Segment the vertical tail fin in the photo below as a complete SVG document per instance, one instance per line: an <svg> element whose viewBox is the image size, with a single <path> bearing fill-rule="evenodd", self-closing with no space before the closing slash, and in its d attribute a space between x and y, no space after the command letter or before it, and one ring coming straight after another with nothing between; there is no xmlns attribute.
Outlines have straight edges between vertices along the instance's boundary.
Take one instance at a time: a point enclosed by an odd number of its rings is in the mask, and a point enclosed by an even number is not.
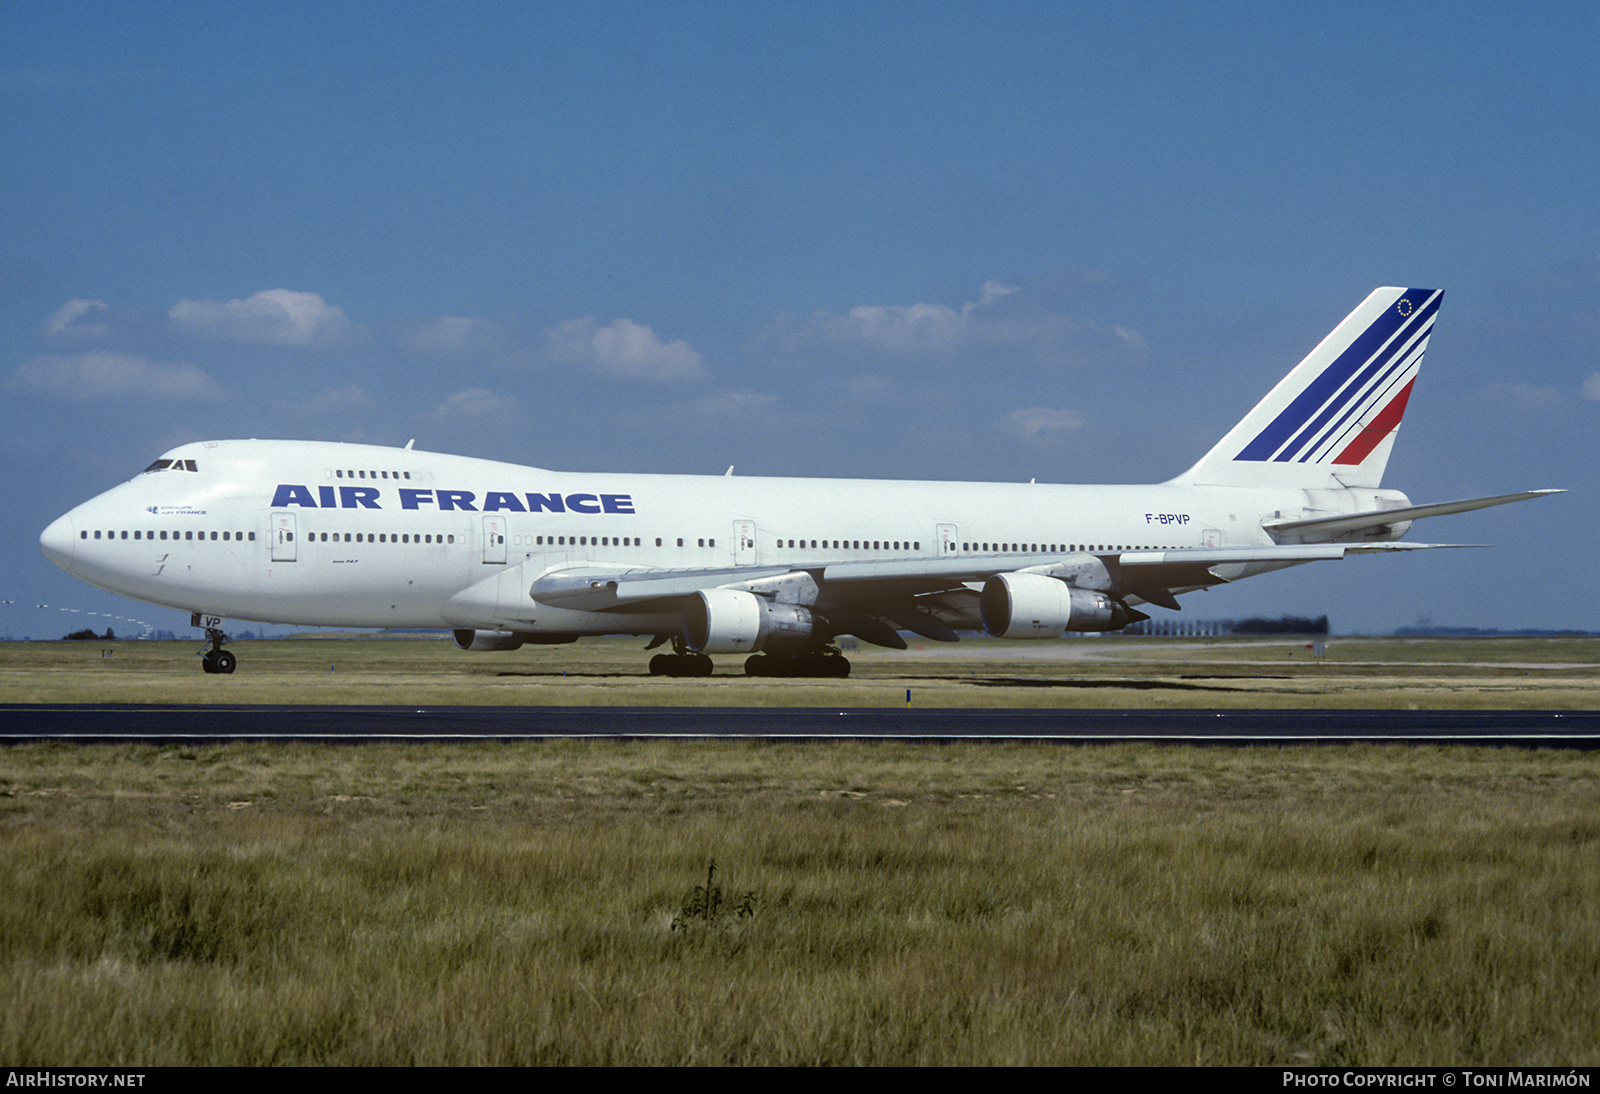
<svg viewBox="0 0 1600 1094"><path fill-rule="evenodd" d="M1199 462L1173 482L1193 484L1305 488L1378 487L1443 295L1442 291L1388 287L1375 290Z"/></svg>

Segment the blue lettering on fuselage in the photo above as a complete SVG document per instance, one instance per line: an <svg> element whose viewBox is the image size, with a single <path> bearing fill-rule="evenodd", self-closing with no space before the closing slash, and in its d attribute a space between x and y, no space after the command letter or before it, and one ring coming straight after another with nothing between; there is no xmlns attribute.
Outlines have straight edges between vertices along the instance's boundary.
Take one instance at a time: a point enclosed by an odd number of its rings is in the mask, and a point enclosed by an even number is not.
<svg viewBox="0 0 1600 1094"><path fill-rule="evenodd" d="M273 507L299 506L311 508L319 507L308 488L302 485L279 484L271 503Z"/></svg>
<svg viewBox="0 0 1600 1094"><path fill-rule="evenodd" d="M611 514L635 514L634 502L630 494L556 493L524 493L519 497L515 492L489 491L483 497L481 512ZM318 486L315 492L304 484L278 484L271 502L273 508L298 507L308 508L383 509L380 487ZM436 506L438 511L478 511L475 491L419 488L398 488L400 510L417 510L424 506Z"/></svg>
<svg viewBox="0 0 1600 1094"><path fill-rule="evenodd" d="M379 493L378 487L360 487L340 486L341 508L360 508L376 509L381 508L376 500Z"/></svg>
<svg viewBox="0 0 1600 1094"><path fill-rule="evenodd" d="M483 511L488 512L504 510L518 512L526 512L525 506L513 493L492 491L486 495L483 506Z"/></svg>

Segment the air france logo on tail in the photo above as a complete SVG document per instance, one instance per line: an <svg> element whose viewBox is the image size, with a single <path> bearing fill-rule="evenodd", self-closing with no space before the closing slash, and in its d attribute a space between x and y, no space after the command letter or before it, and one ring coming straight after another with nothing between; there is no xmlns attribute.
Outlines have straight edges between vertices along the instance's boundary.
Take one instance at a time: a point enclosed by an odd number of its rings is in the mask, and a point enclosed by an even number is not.
<svg viewBox="0 0 1600 1094"><path fill-rule="evenodd" d="M1363 328L1353 314L1313 354L1332 356L1326 365L1309 377L1303 389L1239 451L1235 460L1359 465L1399 426L1443 293L1435 290L1406 289Z"/></svg>

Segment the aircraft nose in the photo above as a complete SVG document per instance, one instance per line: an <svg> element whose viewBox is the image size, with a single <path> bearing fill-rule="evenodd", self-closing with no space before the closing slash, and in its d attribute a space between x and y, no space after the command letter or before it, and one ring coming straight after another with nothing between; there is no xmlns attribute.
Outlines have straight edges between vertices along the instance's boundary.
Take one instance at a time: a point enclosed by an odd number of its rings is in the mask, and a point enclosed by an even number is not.
<svg viewBox="0 0 1600 1094"><path fill-rule="evenodd" d="M69 513L58 518L41 533L40 544L42 551L49 560L64 570L71 572L78 535L72 518Z"/></svg>

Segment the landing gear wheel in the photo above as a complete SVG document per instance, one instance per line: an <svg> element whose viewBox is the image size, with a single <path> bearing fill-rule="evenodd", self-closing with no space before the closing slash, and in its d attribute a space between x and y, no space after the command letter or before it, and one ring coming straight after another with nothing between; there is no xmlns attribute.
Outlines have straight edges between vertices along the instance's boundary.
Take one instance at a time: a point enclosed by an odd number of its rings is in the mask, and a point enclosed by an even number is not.
<svg viewBox="0 0 1600 1094"><path fill-rule="evenodd" d="M778 652L752 655L745 661L744 670L747 676L799 678L847 678L850 671L850 662L834 649L813 649L796 652Z"/></svg>
<svg viewBox="0 0 1600 1094"><path fill-rule="evenodd" d="M218 628L208 627L206 631L206 639L210 648L205 650L202 655L202 670L208 674L230 674L234 672L237 664L237 656L221 648L228 640L224 632Z"/></svg>
<svg viewBox="0 0 1600 1094"><path fill-rule="evenodd" d="M710 657L697 653L656 654L649 662L649 669L652 675L664 675L674 677L708 677L713 675L714 665Z"/></svg>

